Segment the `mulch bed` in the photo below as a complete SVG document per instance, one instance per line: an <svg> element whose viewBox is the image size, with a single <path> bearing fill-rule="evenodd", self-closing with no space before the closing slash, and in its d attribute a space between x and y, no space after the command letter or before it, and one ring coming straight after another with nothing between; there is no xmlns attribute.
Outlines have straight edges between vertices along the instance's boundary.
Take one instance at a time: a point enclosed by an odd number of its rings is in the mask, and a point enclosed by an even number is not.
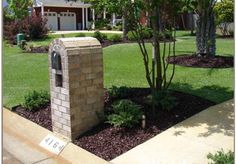
<svg viewBox="0 0 236 164"><path fill-rule="evenodd" d="M189 67L209 68L229 68L234 66L234 59L233 57L219 56L212 57L200 56L201 57L194 55L179 55L181 56L177 56L176 55L175 60L173 56L169 57L167 60L170 64L174 64Z"/></svg>
<svg viewBox="0 0 236 164"><path fill-rule="evenodd" d="M30 53L48 53L49 47L50 46L39 46L37 47L30 47L29 49L25 50L25 52ZM103 48L113 45L117 44L132 43L138 43L135 41L125 40L125 41L123 40L119 42L114 42L107 40L106 40L102 43L101 44L102 48ZM151 40L150 39L146 39L145 42L151 42ZM167 42L171 42L174 40L164 40Z"/></svg>
<svg viewBox="0 0 236 164"><path fill-rule="evenodd" d="M110 160L124 153L138 145L144 142L167 129L193 115L205 109L210 106L214 105L214 103L196 96L191 95L184 93L174 91L172 94L176 99L178 104L170 111L164 110L158 110L156 119L152 119L150 109L151 109L150 104L146 103L145 98L150 93L149 89L141 88L134 88L130 90L128 98L137 103L143 105L143 110L146 115L146 128L144 129L141 128L141 123L135 127L131 129L123 128L116 128L106 123L102 123L84 134L78 137L73 143L100 157L106 160ZM23 109L22 107L18 106L14 111L20 115L35 122L40 125L50 130L52 129L51 124L51 115L49 106L34 113ZM111 108L111 103L117 100L117 99L107 97L106 100L108 100L105 104L105 111L108 112Z"/></svg>
<svg viewBox="0 0 236 164"><path fill-rule="evenodd" d="M49 103L48 105L44 105L46 106L42 108L37 111L33 112L26 109L21 106L20 105L12 108L12 111L25 118L32 121L41 126L51 131L52 131L52 126L51 113L51 109Z"/></svg>
<svg viewBox="0 0 236 164"><path fill-rule="evenodd" d="M42 46L34 47L33 46L29 47L26 51L28 53L48 53L49 47L50 46Z"/></svg>

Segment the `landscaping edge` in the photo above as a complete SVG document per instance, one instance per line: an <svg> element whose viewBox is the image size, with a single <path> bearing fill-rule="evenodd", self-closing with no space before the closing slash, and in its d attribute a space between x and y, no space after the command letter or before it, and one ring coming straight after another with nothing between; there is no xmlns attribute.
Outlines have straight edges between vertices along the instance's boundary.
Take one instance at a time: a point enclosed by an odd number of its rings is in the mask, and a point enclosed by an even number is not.
<svg viewBox="0 0 236 164"><path fill-rule="evenodd" d="M13 136L18 139L24 142L26 147L27 146L30 148L36 149L38 151L44 154L53 160L57 162L70 163L80 163L93 164L94 162L98 164L108 164L109 162L104 160L89 152L75 145L69 140L58 134L56 134L20 116L16 114L5 108L3 108L3 133L5 133L8 135ZM49 134L52 135L60 139L66 143L66 144L65 148L61 151L59 155L54 154L39 146L40 142ZM18 148L21 149L23 148ZM19 150L22 151L24 150Z"/></svg>

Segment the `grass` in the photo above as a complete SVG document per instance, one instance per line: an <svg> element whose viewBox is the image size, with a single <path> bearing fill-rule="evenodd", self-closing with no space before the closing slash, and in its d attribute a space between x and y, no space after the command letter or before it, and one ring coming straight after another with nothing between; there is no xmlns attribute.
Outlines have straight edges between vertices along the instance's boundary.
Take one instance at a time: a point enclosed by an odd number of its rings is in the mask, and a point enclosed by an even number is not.
<svg viewBox="0 0 236 164"><path fill-rule="evenodd" d="M44 54L37 54L23 53L20 49L15 46L13 47L9 47L4 43L3 54L3 105L10 108L11 107L22 103L25 94L33 90L49 90L48 65L48 56ZM233 68L221 69L213 69L193 68L177 66L175 76L171 88L172 89L196 95L215 102L219 103L232 98L233 96L233 88L234 70ZM118 86L141 87L148 87L147 83L145 79L143 63L141 55L137 44L121 44L115 45L103 49L104 63L104 84L106 88L110 87L113 85ZM181 36L178 37L178 41L176 47L176 51L177 55L184 54L192 54L195 50L195 37L188 36L182 32ZM217 54L228 56L234 56L234 43L233 39L217 39ZM39 44L48 44L51 40L45 40L43 41L33 42ZM148 47L148 51L151 52L151 46L149 43Z"/></svg>

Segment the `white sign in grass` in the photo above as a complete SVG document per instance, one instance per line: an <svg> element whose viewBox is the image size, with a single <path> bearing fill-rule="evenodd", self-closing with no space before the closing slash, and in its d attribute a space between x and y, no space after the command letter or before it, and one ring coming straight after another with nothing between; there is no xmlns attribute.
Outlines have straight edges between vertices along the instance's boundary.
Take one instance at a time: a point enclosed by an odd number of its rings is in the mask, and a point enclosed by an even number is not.
<svg viewBox="0 0 236 164"><path fill-rule="evenodd" d="M44 148L53 153L57 154L57 155L62 151L66 144L65 142L59 139L52 135L48 134L40 143L39 145Z"/></svg>

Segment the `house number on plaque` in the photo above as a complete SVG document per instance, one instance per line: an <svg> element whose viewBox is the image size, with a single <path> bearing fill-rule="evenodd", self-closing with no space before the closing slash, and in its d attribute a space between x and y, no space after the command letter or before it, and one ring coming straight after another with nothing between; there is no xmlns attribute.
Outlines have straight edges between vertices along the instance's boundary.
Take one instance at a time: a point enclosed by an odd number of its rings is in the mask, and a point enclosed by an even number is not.
<svg viewBox="0 0 236 164"><path fill-rule="evenodd" d="M56 153L54 154L59 154L65 146L66 144L66 143L55 137L49 134L41 141L40 146L41 146L46 149L50 151L51 152Z"/></svg>

